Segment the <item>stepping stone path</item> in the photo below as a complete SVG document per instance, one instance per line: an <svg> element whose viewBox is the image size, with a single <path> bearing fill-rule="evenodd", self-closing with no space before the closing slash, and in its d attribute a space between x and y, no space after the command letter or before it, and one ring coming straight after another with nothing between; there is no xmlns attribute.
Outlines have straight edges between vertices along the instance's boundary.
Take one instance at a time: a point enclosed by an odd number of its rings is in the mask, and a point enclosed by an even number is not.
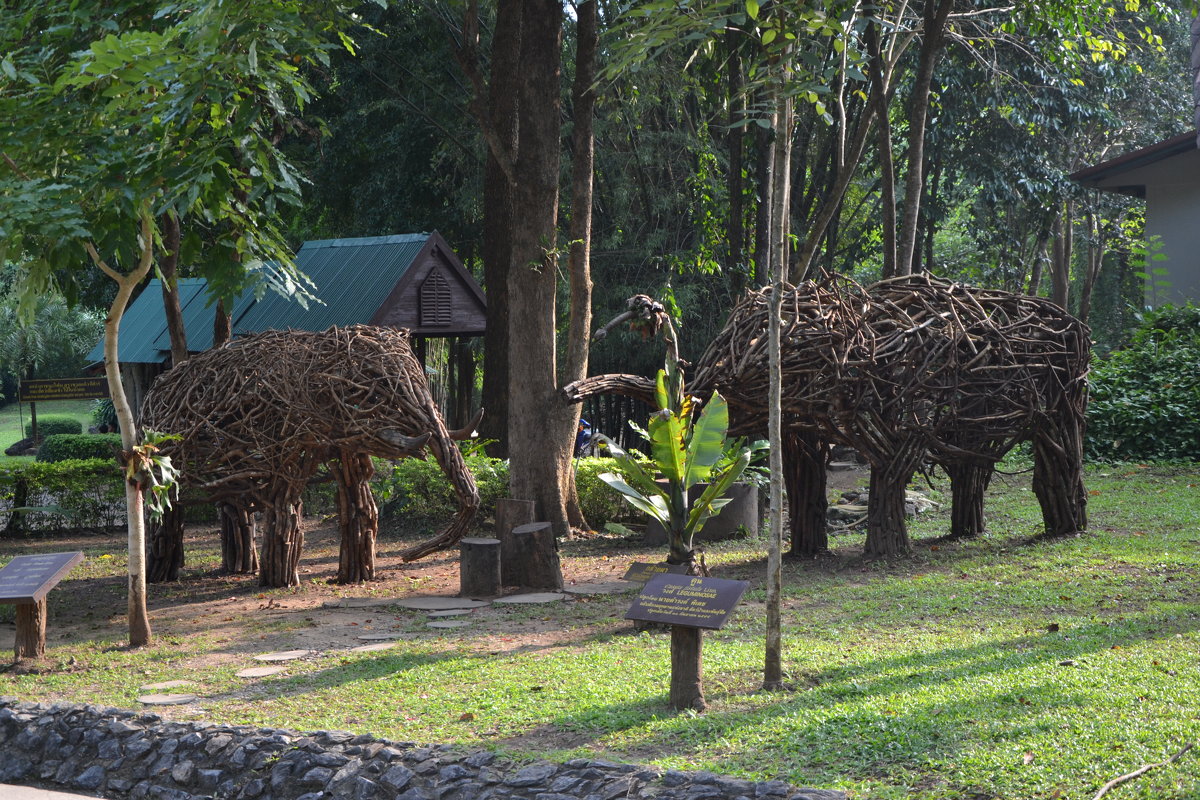
<svg viewBox="0 0 1200 800"><path fill-rule="evenodd" d="M193 685L193 682L185 680L172 680L163 682L146 685L139 688L140 692L156 692L169 689L175 689L187 686Z"/></svg>
<svg viewBox="0 0 1200 800"><path fill-rule="evenodd" d="M498 598L493 602L500 604L542 604L560 601L569 597L569 594L558 592L540 592L536 593L531 593L512 595L506 597Z"/></svg>
<svg viewBox="0 0 1200 800"><path fill-rule="evenodd" d="M450 617L470 614L473 613L473 609L458 608L460 609L450 609L431 612L427 615L431 618L435 618Z"/></svg>
<svg viewBox="0 0 1200 800"><path fill-rule="evenodd" d="M393 601L395 605L410 609L431 611L457 609L469 609L483 607L489 605L491 601L442 596L420 596Z"/></svg>
<svg viewBox="0 0 1200 800"><path fill-rule="evenodd" d="M382 641L350 648L349 652L370 652L387 650L395 647L395 642Z"/></svg>
<svg viewBox="0 0 1200 800"><path fill-rule="evenodd" d="M244 678L256 678L265 677L285 672L287 667L277 666L264 666L262 667L251 667L243 669L236 673L236 676Z"/></svg>
<svg viewBox="0 0 1200 800"><path fill-rule="evenodd" d="M191 694L149 694L137 698L139 702L148 705L181 705L194 702L198 699L197 695Z"/></svg>
<svg viewBox="0 0 1200 800"><path fill-rule="evenodd" d="M262 654L254 656L254 660L266 662L280 662L296 660L304 658L313 655L313 651L307 650L293 650L289 651L285 651Z"/></svg>
<svg viewBox="0 0 1200 800"><path fill-rule="evenodd" d="M583 583L565 587L564 592L575 595L588 595L615 594L633 591L639 586L626 581L614 581L616 582Z"/></svg>
<svg viewBox="0 0 1200 800"><path fill-rule="evenodd" d="M403 636L403 632L378 632L376 633L364 633L357 636L358 640L369 641L379 641L394 640Z"/></svg>
<svg viewBox="0 0 1200 800"><path fill-rule="evenodd" d="M332 609L351 609L372 608L396 604L395 600L389 599L369 598L357 597L355 598L341 598L337 600L326 601L322 605L323 608Z"/></svg>
<svg viewBox="0 0 1200 800"><path fill-rule="evenodd" d="M440 620L436 621L427 622L427 626L431 628L445 629L465 627L471 625L470 621L464 620Z"/></svg>

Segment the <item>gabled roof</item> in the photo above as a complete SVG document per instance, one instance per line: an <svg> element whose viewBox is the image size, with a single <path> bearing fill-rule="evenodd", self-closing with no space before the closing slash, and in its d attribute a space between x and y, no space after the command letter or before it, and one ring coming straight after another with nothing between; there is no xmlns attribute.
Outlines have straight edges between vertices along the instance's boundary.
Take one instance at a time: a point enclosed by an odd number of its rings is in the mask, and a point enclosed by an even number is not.
<svg viewBox="0 0 1200 800"><path fill-rule="evenodd" d="M1069 177L1075 181L1096 189L1142 198L1146 196L1146 183L1137 171L1162 161L1196 150L1198 146L1197 133L1193 131L1167 139L1146 147L1073 173Z"/></svg>
<svg viewBox="0 0 1200 800"><path fill-rule="evenodd" d="M439 233L434 232L348 239L335 239L306 242L296 255L297 269L312 281L318 302L310 302L306 308L290 298L269 292L257 301L250 291L237 298L231 315L234 336L272 329L322 331L334 325L345 326L358 323L399 324L412 329L417 335L482 335L486 301L480 288ZM124 313L119 334L120 363L161 363L167 360L171 345L162 302L160 280L154 278ZM214 311L201 278L179 280L181 305L190 352L201 352L212 347ZM432 269L450 277L459 302L454 306L455 312L466 310L462 320L422 330L416 311L420 302L414 296ZM89 353L89 362L103 361L103 341Z"/></svg>

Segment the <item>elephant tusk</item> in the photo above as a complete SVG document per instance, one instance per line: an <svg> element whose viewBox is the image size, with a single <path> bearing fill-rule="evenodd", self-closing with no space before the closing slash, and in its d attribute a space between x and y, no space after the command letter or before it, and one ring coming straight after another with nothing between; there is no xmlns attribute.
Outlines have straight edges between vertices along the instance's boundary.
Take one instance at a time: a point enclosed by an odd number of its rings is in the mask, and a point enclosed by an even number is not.
<svg viewBox="0 0 1200 800"><path fill-rule="evenodd" d="M467 425L460 429L447 431L450 439L456 441L465 441L472 438L484 415L484 409L481 407L472 420Z"/></svg>

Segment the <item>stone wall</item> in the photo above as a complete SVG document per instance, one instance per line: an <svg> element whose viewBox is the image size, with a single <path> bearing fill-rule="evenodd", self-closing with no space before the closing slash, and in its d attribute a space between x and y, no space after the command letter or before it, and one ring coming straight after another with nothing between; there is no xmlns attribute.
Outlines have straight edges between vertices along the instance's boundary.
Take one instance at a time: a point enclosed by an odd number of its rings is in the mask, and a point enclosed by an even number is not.
<svg viewBox="0 0 1200 800"><path fill-rule="evenodd" d="M780 781L752 782L704 772L665 771L592 759L576 759L563 764L547 762L519 763L504 761L488 751L469 752L444 745L426 746L378 739L370 735L328 731L306 733L195 722L166 722L158 715L79 705L22 703L12 698L0 698L0 783L20 783L111 798L142 800L609 800L647 798L666 800L845 800L842 792L796 788Z"/></svg>

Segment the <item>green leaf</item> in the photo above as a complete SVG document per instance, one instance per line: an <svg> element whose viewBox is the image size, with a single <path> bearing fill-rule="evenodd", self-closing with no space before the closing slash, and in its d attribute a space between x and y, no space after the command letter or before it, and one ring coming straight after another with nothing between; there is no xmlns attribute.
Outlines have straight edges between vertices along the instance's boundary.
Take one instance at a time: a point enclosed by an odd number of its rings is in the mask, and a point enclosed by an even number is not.
<svg viewBox="0 0 1200 800"><path fill-rule="evenodd" d="M760 4L755 0L746 0L746 11L748 16L752 19L757 19L760 11Z"/></svg>
<svg viewBox="0 0 1200 800"><path fill-rule="evenodd" d="M667 410L662 410L651 416L649 423L652 459L655 465L668 481L683 481L687 458L685 439L686 431L686 422L682 417Z"/></svg>
<svg viewBox="0 0 1200 800"><path fill-rule="evenodd" d="M665 498L658 495L646 497L625 482L621 477L611 473L602 473L597 477L621 493L636 508L661 522L665 528L669 526L670 516Z"/></svg>
<svg viewBox="0 0 1200 800"><path fill-rule="evenodd" d="M713 466L723 455L725 440L729 422L727 402L717 391L705 406L698 420L693 427L686 451L686 466L681 477L685 489L707 479Z"/></svg>

